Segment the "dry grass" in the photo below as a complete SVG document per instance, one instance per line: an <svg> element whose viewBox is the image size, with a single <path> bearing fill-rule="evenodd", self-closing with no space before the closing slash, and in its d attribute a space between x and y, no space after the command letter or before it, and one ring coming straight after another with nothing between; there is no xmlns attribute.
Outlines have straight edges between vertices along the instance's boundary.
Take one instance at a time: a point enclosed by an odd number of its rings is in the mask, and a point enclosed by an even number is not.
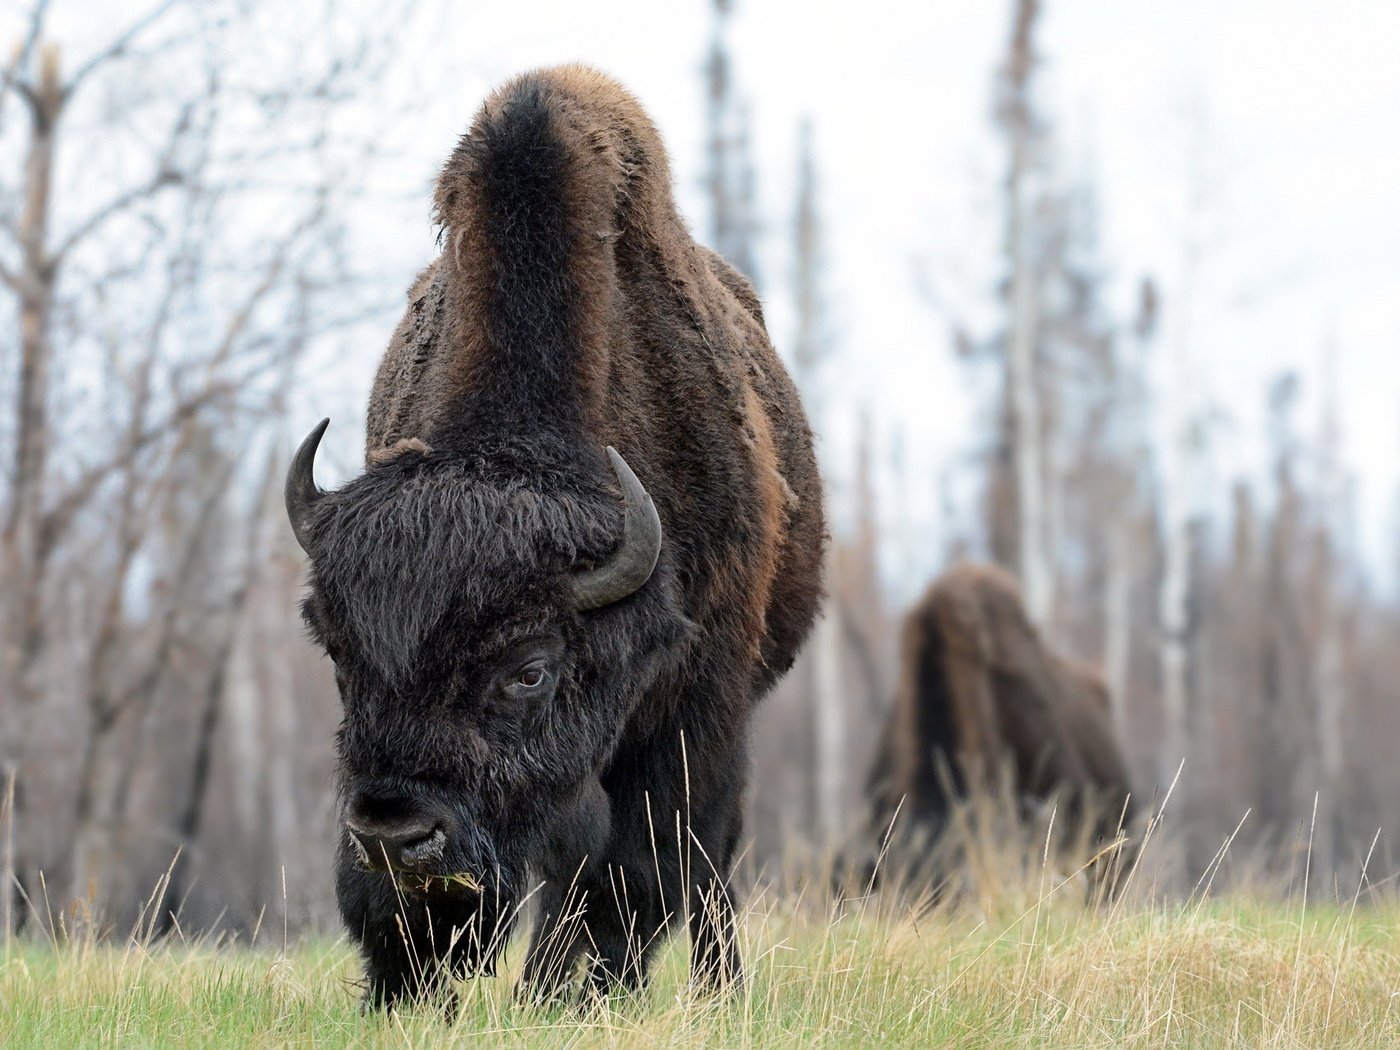
<svg viewBox="0 0 1400 1050"><path fill-rule="evenodd" d="M114 946L76 935L66 943L15 947L0 968L0 1045L7 1047L104 1046L384 1046L713 1047L826 1046L1093 1047L1144 1046L1350 1047L1400 1045L1400 1019L1393 1004L1400 987L1400 905L1389 901L1319 904L1204 895L1166 905L1138 892L1113 904L1085 905L1082 879L1054 880L1045 866L1034 880L931 908L914 908L888 894L831 905L795 891L757 894L745 916L742 935L750 977L732 995L719 999L695 997L686 983L684 943L671 944L646 995L573 1009L539 1009L514 1002L510 979L521 963L517 946L503 979L464 982L461 1009L451 1021L430 1008L382 1017L361 1017L353 984L358 966L342 942L273 949L201 943Z"/></svg>
<svg viewBox="0 0 1400 1050"><path fill-rule="evenodd" d="M434 1007L365 1018L357 1005L358 961L343 941L289 946L281 929L275 946L202 940L154 942L140 929L123 946L91 935L92 925L71 922L47 944L11 944L0 962L0 1047L281 1047L285 1046L740 1047L818 1046L1097 1047L1143 1046L1360 1047L1400 1045L1400 901L1357 883L1352 893L1322 904L1308 899L1306 869L1292 897L1275 886L1215 895L1211 881L1229 842L1189 895L1159 893L1148 872L1162 869L1156 825L1118 900L1087 902L1084 875L1059 876L1066 855L1049 848L1053 819L1029 838L1004 804L959 814L958 887L935 906L893 890L831 902L824 877L793 888L752 893L740 929L748 979L725 998L698 997L687 983L684 938L665 949L648 992L633 998L546 1009L516 1001L511 988L523 962L517 942L499 979L462 982L460 1010L450 1020Z"/></svg>

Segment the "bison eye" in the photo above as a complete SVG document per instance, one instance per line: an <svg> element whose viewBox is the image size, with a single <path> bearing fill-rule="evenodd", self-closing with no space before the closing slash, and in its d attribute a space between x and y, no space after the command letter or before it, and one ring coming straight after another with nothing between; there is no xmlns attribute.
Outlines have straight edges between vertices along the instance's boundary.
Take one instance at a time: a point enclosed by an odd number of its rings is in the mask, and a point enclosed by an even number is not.
<svg viewBox="0 0 1400 1050"><path fill-rule="evenodd" d="M530 665L519 672L514 684L519 688L528 690L537 688L543 684L547 673L542 665Z"/></svg>
<svg viewBox="0 0 1400 1050"><path fill-rule="evenodd" d="M538 705L549 700L558 685L559 679L556 666L558 653L537 647L532 647L501 667L494 689L505 699Z"/></svg>

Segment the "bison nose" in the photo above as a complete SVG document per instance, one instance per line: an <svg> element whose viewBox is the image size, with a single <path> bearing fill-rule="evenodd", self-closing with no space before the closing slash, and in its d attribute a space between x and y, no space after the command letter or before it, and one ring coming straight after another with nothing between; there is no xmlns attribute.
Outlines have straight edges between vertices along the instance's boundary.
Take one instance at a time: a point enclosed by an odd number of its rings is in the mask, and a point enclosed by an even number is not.
<svg viewBox="0 0 1400 1050"><path fill-rule="evenodd" d="M431 874L442 864L446 846L446 836L441 827L416 821L392 824L360 824L347 820L347 829L362 859L368 867L426 874Z"/></svg>

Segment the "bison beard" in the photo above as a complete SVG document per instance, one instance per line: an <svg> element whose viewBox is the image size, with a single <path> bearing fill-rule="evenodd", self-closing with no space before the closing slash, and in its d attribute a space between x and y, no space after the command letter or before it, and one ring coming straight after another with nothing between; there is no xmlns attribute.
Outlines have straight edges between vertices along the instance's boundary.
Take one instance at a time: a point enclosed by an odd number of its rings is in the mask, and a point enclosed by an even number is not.
<svg viewBox="0 0 1400 1050"><path fill-rule="evenodd" d="M337 755L345 834L336 862L340 910L366 961L368 1002L379 1007L434 992L451 975L490 971L527 895L538 913L524 974L532 994L554 995L584 966L593 986L639 985L666 930L688 920L695 977L719 985L739 976L729 881L739 827L751 708L789 666L811 624L820 591L822 507L809 430L795 391L768 341L749 282L689 237L673 206L665 150L638 104L612 81L572 66L520 76L490 97L440 174L435 198L444 251L410 289L408 309L384 357L369 403L365 472L334 493L316 489L311 469L324 424L305 441L287 476L288 517L312 564L305 619L334 662L344 710Z"/></svg>
<svg viewBox="0 0 1400 1050"><path fill-rule="evenodd" d="M876 843L888 839L889 861L905 878L940 883L949 873L939 869L937 840L947 827L954 803L972 790L990 787L1007 763L1018 801L1062 799L1061 824L1102 843L1135 817L1128 774L1110 725L1106 688L1100 675L1049 650L1030 621L1014 579L992 566L960 564L943 573L906 617L903 628L901 681L868 784L871 806L869 834ZM1111 894L1135 855L1130 845L1091 870L1095 882Z"/></svg>

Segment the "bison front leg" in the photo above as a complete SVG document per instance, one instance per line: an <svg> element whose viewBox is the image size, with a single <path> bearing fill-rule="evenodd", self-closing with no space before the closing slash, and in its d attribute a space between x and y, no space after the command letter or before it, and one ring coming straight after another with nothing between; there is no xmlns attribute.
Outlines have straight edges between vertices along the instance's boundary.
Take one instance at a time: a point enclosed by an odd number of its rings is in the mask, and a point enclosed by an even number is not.
<svg viewBox="0 0 1400 1050"><path fill-rule="evenodd" d="M607 859L586 887L589 981L596 993L634 990L645 984L655 953L671 930L684 921L692 937L692 972L698 984L714 991L741 977L730 875L741 827L740 806L745 764L742 744L727 740L689 751L668 742L627 748L626 764L615 766L610 791L613 833Z"/></svg>
<svg viewBox="0 0 1400 1050"><path fill-rule="evenodd" d="M726 880L712 879L695 886L692 891L690 925L692 940L692 980L705 991L721 991L742 978L742 966L737 940L737 927L734 899Z"/></svg>
<svg viewBox="0 0 1400 1050"><path fill-rule="evenodd" d="M696 836L704 848L702 857L696 849L690 857L690 929L692 941L691 968L693 981L701 988L710 991L721 991L742 978L734 895L730 884L734 857L742 826L740 794L736 785L723 802L715 807L716 820L706 836Z"/></svg>
<svg viewBox="0 0 1400 1050"><path fill-rule="evenodd" d="M733 863L742 828L741 801L747 757L741 742L727 741L722 745L694 749L693 754L705 753L705 759L681 766L690 773L687 781L677 785L676 852L661 865L667 882L681 891L666 896L684 910L691 938L691 972L693 981L702 991L722 991L743 977L738 943L735 898L731 885Z"/></svg>
<svg viewBox="0 0 1400 1050"><path fill-rule="evenodd" d="M605 997L613 991L632 992L645 985L653 956L666 937L668 917L662 907L655 880L654 867L650 870L638 863L609 863L599 874L589 892L589 906L586 919L588 944L588 988L594 994Z"/></svg>
<svg viewBox="0 0 1400 1050"><path fill-rule="evenodd" d="M612 829L611 802L596 778L585 785L552 827L539 865L544 884L540 887L538 912L522 978L522 990L526 998L541 1002L557 998L572 979L579 960L589 942L588 910L591 895L596 903L599 873L607 868L599 858L605 852Z"/></svg>
<svg viewBox="0 0 1400 1050"><path fill-rule="evenodd" d="M573 886L563 887L547 883L540 891L538 916L532 933L518 994L524 1000L536 1003L547 1003L558 999L568 986L587 943L586 916L586 895Z"/></svg>
<svg viewBox="0 0 1400 1050"><path fill-rule="evenodd" d="M728 884L731 854L723 841L711 843L699 841L687 856L678 856L674 850L657 850L658 855L646 861L636 858L626 864L609 865L604 879L589 889L586 925L591 955L589 977L593 991L603 996L614 990L629 992L644 987L654 958L673 923L687 917L692 941L692 973L697 984L707 990L721 990L742 976L737 942L734 898ZM712 859L719 870L710 869Z"/></svg>
<svg viewBox="0 0 1400 1050"><path fill-rule="evenodd" d="M372 1009L387 1009L406 1001L413 1002L442 996L451 1003L446 987L450 978L476 973L491 973L508 933L514 909L490 889L482 893L425 895L403 890L388 873L364 871L349 849L342 849L337 859L336 889L341 915L352 938L358 943L365 965L365 1006Z"/></svg>

